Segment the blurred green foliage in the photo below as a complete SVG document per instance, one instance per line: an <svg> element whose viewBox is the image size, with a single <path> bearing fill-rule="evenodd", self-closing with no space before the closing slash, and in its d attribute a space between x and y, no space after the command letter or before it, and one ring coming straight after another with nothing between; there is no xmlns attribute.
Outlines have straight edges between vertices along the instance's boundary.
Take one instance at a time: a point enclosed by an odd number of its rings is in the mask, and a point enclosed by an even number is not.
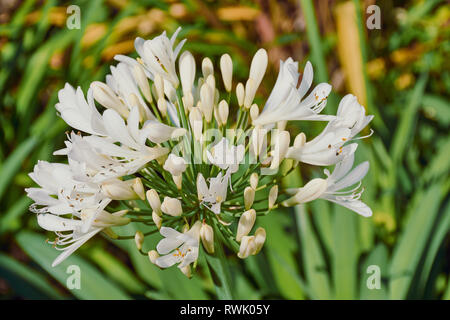
<svg viewBox="0 0 450 320"><path fill-rule="evenodd" d="M308 0L214 1L129 1L125 0L60 2L56 1L2 1L0 19L0 228L0 297L34 299L123 299L136 298L165 299L204 299L220 297L207 270L205 256L201 255L198 271L190 281L175 268L161 271L135 250L133 240L112 241L97 236L57 268L49 266L58 252L44 242L45 237L28 208L31 203L22 190L33 184L27 175L38 159L53 161L52 151L62 146L66 126L56 113L57 92L67 82L87 89L92 80L103 80L116 53L135 55L132 42L136 36L151 38L166 29L171 34L179 24L183 27L181 36L189 39L184 48L192 51L198 62L205 55L217 63L221 53L228 52L233 57L235 79L245 80L252 55L260 45L268 50L271 63L259 97L267 96L275 80L279 60L291 56L303 65L307 59L312 60L316 73L315 82L330 81L336 91L324 112L331 113L336 110L339 97L348 92L348 82L353 79L342 66L346 63L334 53L344 40L335 27L340 13L334 9L345 2L352 3L356 11L358 53L363 59L362 75L368 112L377 115L372 126L375 134L360 143L357 161L370 160L371 169L364 181L366 188L363 199L374 211L373 217L368 219L320 200L309 205L272 213L258 222L266 228L268 237L263 252L244 261L230 256L233 297L241 299L450 299L449 229L450 225L449 186L450 67L450 7L443 1L383 1L381 5L382 30L367 30L365 8L376 1L313 1ZM66 267L73 264L80 266L82 273L81 290L68 290ZM81 9L81 29L66 29L67 7L75 2ZM369 290L366 284L370 264L381 268L382 285L380 290ZM291 123L292 131L319 132L324 125L314 123ZM302 166L303 177L316 176L309 166ZM155 245L158 235L145 238L148 249ZM135 234L132 225L117 231L125 235ZM291 175L286 183L302 184L298 175Z"/></svg>

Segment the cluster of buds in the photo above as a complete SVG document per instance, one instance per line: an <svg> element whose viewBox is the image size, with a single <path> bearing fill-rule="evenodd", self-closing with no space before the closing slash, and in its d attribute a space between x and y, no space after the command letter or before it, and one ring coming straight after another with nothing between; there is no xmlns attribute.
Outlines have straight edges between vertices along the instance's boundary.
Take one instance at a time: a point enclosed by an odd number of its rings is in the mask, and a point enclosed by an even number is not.
<svg viewBox="0 0 450 320"><path fill-rule="evenodd" d="M106 83L93 82L85 98L80 88L75 89L68 84L59 92L59 101L56 107L61 117L74 129L84 133L69 133L65 148L54 153L68 157L68 164L39 162L30 176L41 187L27 189L28 196L34 200L31 210L37 213L40 226L57 234L54 245L63 252L53 263L58 264L99 231L111 237L119 238L110 227L139 222L153 227L162 237L155 249L144 252L145 234L139 231L133 236L138 250L149 256L149 260L161 268L177 265L184 274L190 276L203 246L205 254L213 255L225 245L241 259L259 253L266 240L266 229L257 226L257 217L266 215L280 206L293 206L320 198L340 204L364 216L371 216L371 209L360 200L359 187L348 189L361 181L369 168L366 162L351 170L357 143L349 143L372 119L352 95L344 96L336 116L320 115L332 86L322 83L311 89L313 74L311 63L307 63L299 86L298 63L290 58L280 63L279 77L262 109L254 102L255 96L267 69L268 57L264 49L258 50L252 60L248 79L233 86L233 61L227 53L220 58L219 68L207 57L201 63L201 75L196 79L196 61L190 52L184 50L176 63L184 41L175 46L177 32L169 39L165 33L151 40L136 39L135 46L139 55L137 59L119 55L115 57L119 63L106 78ZM325 169L326 178L313 179L301 188L281 189L281 180L298 167L300 163L321 166L336 165L332 173ZM285 128L288 120L316 120L329 122L322 133L308 142L305 133L298 134L291 145L291 133Z"/></svg>

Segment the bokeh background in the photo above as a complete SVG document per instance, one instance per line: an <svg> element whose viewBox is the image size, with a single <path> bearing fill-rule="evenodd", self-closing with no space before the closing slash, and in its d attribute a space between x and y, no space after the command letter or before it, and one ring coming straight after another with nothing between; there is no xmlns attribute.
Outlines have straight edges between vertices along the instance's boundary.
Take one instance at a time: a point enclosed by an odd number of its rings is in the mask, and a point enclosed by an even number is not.
<svg viewBox="0 0 450 320"><path fill-rule="evenodd" d="M116 53L135 55L133 41L136 36L151 38L166 30L170 34L179 26L183 27L181 37L189 39L184 47L193 53L199 66L203 56L210 56L218 67L219 56L227 51L234 59L235 80L245 81L252 56L259 46L268 49L270 64L259 93L260 100L269 93L277 75L279 60L291 56L303 66L309 59L315 68L314 83L327 81L333 85L334 93L330 98L324 113L335 113L340 97L349 92L354 93L375 119L371 125L374 135L360 142L356 162L370 160L371 170L363 182L366 188L363 199L374 211L373 217L367 219L322 200L291 210L278 211L258 220L266 229L268 237L263 252L244 261L230 255L235 298L243 299L450 299L449 186L450 62L450 2L437 0L383 1L317 1L303 0L217 1L91 0L67 2L0 0L0 299L216 299L213 282L201 262L197 273L190 281L175 268L161 271L135 250L133 240L112 241L100 236L90 241L56 269L49 265L58 252L44 241L54 235L46 234L37 226L35 215L27 210L31 203L22 189L34 185L27 175L38 160L58 161L51 153L63 145L65 125L56 113L57 92L67 82L86 91L91 81L104 79ZM81 290L66 289L67 267L73 264L81 267ZM81 10L81 29L69 30L66 26L67 6L77 4ZM371 290L366 286L368 265L378 265L381 272L381 290ZM366 7L374 3L380 7L381 29L368 30ZM323 128L323 123L290 123L293 132L305 131L310 138ZM301 173L305 180L322 173L302 165ZM302 183L296 174L286 179L285 184ZM133 227L129 225L123 233L133 234ZM154 238L144 245L149 249Z"/></svg>

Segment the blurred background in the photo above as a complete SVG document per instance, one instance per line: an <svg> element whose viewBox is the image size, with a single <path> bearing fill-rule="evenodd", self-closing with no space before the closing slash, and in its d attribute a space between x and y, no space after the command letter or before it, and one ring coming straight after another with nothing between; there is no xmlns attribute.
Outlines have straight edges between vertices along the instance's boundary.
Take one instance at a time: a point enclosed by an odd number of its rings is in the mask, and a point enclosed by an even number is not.
<svg viewBox="0 0 450 320"><path fill-rule="evenodd" d="M235 297L241 299L450 299L450 209L449 205L450 43L450 7L448 1L430 0L390 1L312 1L308 0L212 1L98 0L72 1L0 0L0 299L216 299L213 282L201 264L198 271L190 281L177 268L161 271L135 250L133 240L112 241L100 236L90 241L57 268L51 268L50 264L58 252L44 242L49 236L37 226L35 215L27 210L32 201L26 197L23 189L34 185L27 175L38 160L59 161L51 152L62 147L67 127L56 113L57 92L67 82L86 91L93 80L104 80L115 54L136 55L133 45L134 37L152 38L166 29L169 35L179 26L183 27L180 38L189 39L184 48L193 52L199 66L203 56L209 56L217 65L221 54L230 53L234 63L234 80L245 81L253 54L261 46L269 52L269 67L259 92L260 102L269 94L277 75L280 60L292 56L303 67L308 59L312 62L315 74L313 83L330 82L334 91L323 113L334 114L341 96L352 92L375 118L371 125L374 135L360 142L356 162L370 160L371 170L362 183L366 188L362 199L375 211L372 218L363 218L348 210L320 200L292 210L279 210L259 219L258 223L266 228L268 237L262 253L242 261L235 256L230 256ZM81 290L67 290L68 265L78 265L81 269ZM310 139L323 128L323 123L289 123L293 133L304 131ZM72 14L65 11L72 4L79 5L81 22L80 29L69 29L65 23ZM382 288L370 290L366 280L374 273L370 265L379 266ZM380 28L368 29L366 22L375 22L377 10L367 13L366 8L374 3L379 7ZM323 173L304 165L300 170L305 180ZM284 183L302 185L298 175L289 176ZM133 226L127 226L120 234L134 234ZM148 250L157 237L145 244Z"/></svg>

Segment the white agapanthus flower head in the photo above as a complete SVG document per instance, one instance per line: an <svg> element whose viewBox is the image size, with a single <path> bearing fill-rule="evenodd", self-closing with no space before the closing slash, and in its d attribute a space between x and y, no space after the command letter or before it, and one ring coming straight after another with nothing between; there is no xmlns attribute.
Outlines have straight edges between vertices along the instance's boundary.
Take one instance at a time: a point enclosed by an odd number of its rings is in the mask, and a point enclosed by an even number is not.
<svg viewBox="0 0 450 320"><path fill-rule="evenodd" d="M185 275L191 276L200 253L212 255L220 253L224 245L242 259L256 254L262 249L267 236L264 228L258 227L259 218L283 206L291 206L321 199L336 203L367 217L371 215L371 209L361 201L360 183L370 167L366 161L351 171L359 133L373 120L353 95L347 95L341 101L336 115L326 115L325 106L332 87L326 83L313 84L313 65L307 61L299 84L299 63L291 58L281 61L278 77L270 94L259 107L255 98L267 69L269 59L265 49L258 49L251 62L248 78L233 85L233 59L225 52L218 62L205 57L201 62L188 51L181 52L185 39L174 46L179 29L169 38L164 33L150 40L136 38L135 45L139 57L115 56L119 63L112 67L104 82L94 80L86 94L67 83L58 93L57 112L74 131L68 133L64 148L53 152L62 163L38 162L30 176L39 187L25 189L34 203L30 209L38 215L38 223L45 230L55 232L56 238L51 243L63 253L52 264L58 265L84 243L99 233L118 239L134 239L138 250L149 256L149 260L161 268L167 268L176 264ZM304 163L314 166L335 166L333 173L325 171L327 177L312 179L299 188L283 189L282 179ZM318 136L312 137L303 132L293 137L291 129L292 121L320 121L328 123ZM149 233L137 232L133 235L118 236L110 229L128 224L143 224L152 228ZM156 247L147 251L146 235L159 231L161 239Z"/></svg>

